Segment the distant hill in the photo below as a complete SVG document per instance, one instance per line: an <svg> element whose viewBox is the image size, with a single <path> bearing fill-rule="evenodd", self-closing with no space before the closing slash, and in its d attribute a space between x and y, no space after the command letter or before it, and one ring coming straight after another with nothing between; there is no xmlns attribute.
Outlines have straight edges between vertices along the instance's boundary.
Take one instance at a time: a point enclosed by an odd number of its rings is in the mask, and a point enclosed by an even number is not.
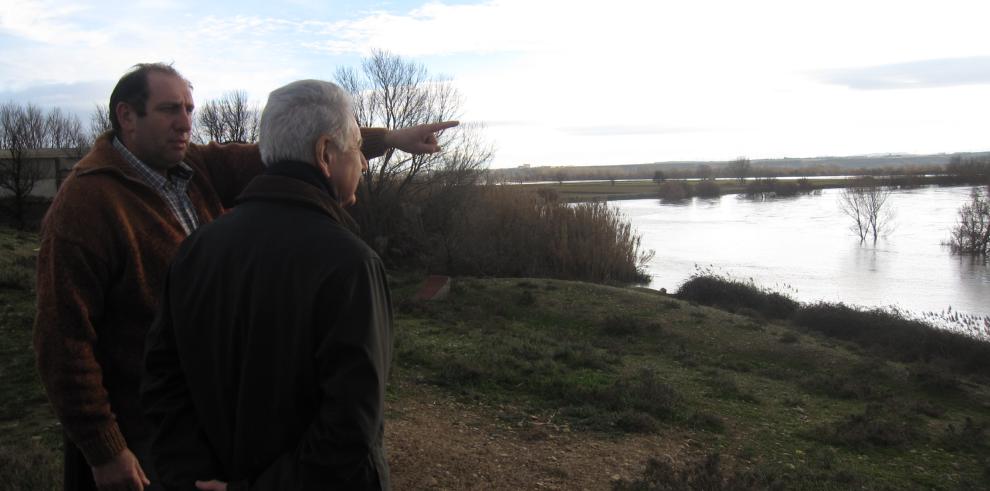
<svg viewBox="0 0 990 491"><path fill-rule="evenodd" d="M890 170L935 170L947 164L953 156L968 158L990 158L990 152L950 153L924 155L896 154L769 159L751 159L752 175L789 175L800 174L821 175L881 169ZM723 174L730 161L666 161L640 164L589 166L557 166L521 167L492 170L496 175L509 181L560 180L595 179L648 179L654 176L655 171L661 171L670 177L686 177L697 173L706 165L712 174L718 176Z"/></svg>

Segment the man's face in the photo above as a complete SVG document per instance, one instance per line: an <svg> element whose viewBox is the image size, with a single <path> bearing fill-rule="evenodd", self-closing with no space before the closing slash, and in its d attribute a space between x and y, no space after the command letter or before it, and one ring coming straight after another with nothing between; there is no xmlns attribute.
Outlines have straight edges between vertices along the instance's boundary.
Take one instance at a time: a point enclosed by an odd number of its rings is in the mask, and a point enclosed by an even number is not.
<svg viewBox="0 0 990 491"><path fill-rule="evenodd" d="M162 172L182 161L189 144L194 105L191 90L187 82L178 77L163 73L151 72L148 76L149 97L145 105L146 112L145 116L139 116L136 109L125 103L118 105L118 117L121 124L123 142L127 148L146 164Z"/></svg>
<svg viewBox="0 0 990 491"><path fill-rule="evenodd" d="M349 144L344 151L334 150L335 157L330 169L330 181L342 206L350 206L356 202L356 191L363 172L367 169L368 164L361 150L361 138L359 129L355 121L351 120L349 124Z"/></svg>

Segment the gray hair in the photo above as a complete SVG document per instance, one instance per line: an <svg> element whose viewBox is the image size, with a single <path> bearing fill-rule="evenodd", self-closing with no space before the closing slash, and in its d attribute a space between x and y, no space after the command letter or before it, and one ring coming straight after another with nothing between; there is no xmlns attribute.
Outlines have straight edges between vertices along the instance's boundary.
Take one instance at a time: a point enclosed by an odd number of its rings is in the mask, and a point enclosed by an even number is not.
<svg viewBox="0 0 990 491"><path fill-rule="evenodd" d="M329 134L339 150L349 150L351 127L347 122L353 119L350 97L343 89L333 83L317 80L299 80L272 91L260 119L259 128L259 144L262 160L266 166L282 160L294 160L314 164L316 160L314 144L321 135Z"/></svg>

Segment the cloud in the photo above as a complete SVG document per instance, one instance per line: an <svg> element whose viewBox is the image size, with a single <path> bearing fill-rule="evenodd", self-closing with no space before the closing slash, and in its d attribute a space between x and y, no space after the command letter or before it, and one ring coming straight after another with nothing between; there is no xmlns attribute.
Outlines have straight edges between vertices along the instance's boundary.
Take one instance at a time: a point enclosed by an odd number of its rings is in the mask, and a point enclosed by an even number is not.
<svg viewBox="0 0 990 491"><path fill-rule="evenodd" d="M853 89L870 90L925 88L990 84L990 56L976 56L972 57L932 59L901 63L823 71L816 73L816 78L830 84L843 85Z"/></svg>
<svg viewBox="0 0 990 491"><path fill-rule="evenodd" d="M585 126L576 126L564 127L558 128L563 132L572 136L617 136L678 134L705 131L699 128L683 127L675 127L662 125L646 124L625 125L621 124L617 125Z"/></svg>
<svg viewBox="0 0 990 491"><path fill-rule="evenodd" d="M0 91L0 101L10 101L18 103L31 103L47 108L58 107L81 116L88 116L97 102L104 103L109 99L109 93L115 82L109 81L94 81L71 83L61 83L37 85L18 90L8 90Z"/></svg>
<svg viewBox="0 0 990 491"><path fill-rule="evenodd" d="M88 8L72 5L68 6L58 2L20 0L16 2L3 2L0 9L0 32L7 33L21 39L52 44L80 44L90 46L98 46L107 42L108 36L97 28L81 28L71 20L87 13Z"/></svg>

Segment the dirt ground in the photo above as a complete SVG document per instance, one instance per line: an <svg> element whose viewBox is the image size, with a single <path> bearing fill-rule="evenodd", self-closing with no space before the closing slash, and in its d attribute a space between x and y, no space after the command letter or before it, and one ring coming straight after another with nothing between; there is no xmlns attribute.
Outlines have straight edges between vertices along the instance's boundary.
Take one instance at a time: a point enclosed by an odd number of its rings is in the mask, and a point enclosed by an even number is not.
<svg viewBox="0 0 990 491"><path fill-rule="evenodd" d="M570 431L568 427L555 424L552 416L522 415L514 422L505 416L514 411L460 402L427 387L404 389L401 397L389 403L386 427L386 444L393 488L397 490L426 489L541 489L592 490L611 489L613 482L619 479L631 480L640 477L648 458L669 459L676 463L692 454L691 442L682 435L639 435L615 438Z"/></svg>

